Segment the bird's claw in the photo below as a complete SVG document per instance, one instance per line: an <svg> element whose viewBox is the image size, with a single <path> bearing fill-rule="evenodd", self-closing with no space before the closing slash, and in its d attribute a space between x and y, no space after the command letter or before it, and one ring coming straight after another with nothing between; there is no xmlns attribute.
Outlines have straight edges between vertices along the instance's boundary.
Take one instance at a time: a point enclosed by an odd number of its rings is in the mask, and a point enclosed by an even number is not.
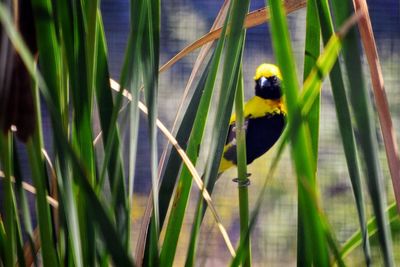
<svg viewBox="0 0 400 267"><path fill-rule="evenodd" d="M251 184L250 179L246 178L246 179L233 178L235 179L232 179L232 181L238 183L238 187L247 187ZM249 173L248 172L246 177L250 177L252 175Z"/></svg>

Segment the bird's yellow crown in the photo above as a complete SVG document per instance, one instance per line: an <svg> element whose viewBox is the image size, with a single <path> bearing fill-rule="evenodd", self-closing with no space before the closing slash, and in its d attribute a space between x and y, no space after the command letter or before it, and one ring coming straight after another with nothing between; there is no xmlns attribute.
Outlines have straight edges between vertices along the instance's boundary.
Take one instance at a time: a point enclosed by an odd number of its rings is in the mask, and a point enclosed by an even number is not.
<svg viewBox="0 0 400 267"><path fill-rule="evenodd" d="M282 79L282 77L279 69L276 65L264 63L257 67L256 72L254 78L254 80L257 80L261 78L261 77L265 77L268 78L274 76L278 77L281 81Z"/></svg>

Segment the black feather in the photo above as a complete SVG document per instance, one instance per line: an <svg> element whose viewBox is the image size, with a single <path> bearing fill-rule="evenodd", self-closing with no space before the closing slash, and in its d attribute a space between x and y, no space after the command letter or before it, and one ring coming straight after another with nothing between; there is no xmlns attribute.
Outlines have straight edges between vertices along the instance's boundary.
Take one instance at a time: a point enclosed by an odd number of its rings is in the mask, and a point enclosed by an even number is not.
<svg viewBox="0 0 400 267"><path fill-rule="evenodd" d="M268 114L258 118L247 118L245 122L246 130L246 148L247 164L251 163L257 158L266 153L276 142L279 138L285 126L285 114ZM236 138L235 123L230 125L226 144L230 143L233 145L224 153L223 157L237 165L236 146Z"/></svg>

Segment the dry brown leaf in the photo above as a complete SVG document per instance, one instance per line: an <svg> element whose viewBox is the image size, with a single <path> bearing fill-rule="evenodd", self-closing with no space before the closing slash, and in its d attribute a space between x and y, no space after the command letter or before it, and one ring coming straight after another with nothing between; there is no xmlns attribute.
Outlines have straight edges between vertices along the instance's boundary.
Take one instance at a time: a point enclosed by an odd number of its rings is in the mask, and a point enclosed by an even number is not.
<svg viewBox="0 0 400 267"><path fill-rule="evenodd" d="M366 0L354 0L354 4L355 10L365 14L359 21L358 24L361 37L367 59L369 66L374 95L382 133L390 172L392 180L398 211L400 215L400 163L395 131L393 125L389 109L388 101L386 95L384 84L383 76L373 32L367 5Z"/></svg>
<svg viewBox="0 0 400 267"><path fill-rule="evenodd" d="M183 49L160 68L159 71L162 72L168 69L178 61L184 57L191 52L214 40L218 39L222 31L222 27L220 27L212 31L197 40ZM245 28L249 28L257 26L262 24L266 22L269 18L269 12L267 8L262 8L247 14L244 22ZM295 11L300 9L306 6L306 0L286 0L284 4L287 15L288 14Z"/></svg>

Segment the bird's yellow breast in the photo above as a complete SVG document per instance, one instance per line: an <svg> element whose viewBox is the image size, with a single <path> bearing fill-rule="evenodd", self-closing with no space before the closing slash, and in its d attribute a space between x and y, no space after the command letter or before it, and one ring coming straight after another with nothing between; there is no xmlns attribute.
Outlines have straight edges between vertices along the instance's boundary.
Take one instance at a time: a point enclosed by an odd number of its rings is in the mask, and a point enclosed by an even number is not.
<svg viewBox="0 0 400 267"><path fill-rule="evenodd" d="M256 96L254 96L245 104L244 109L244 118L257 118L262 117L269 114L273 115L274 114L286 114L286 109L282 98L276 100L264 99L260 97ZM231 124L236 121L236 114L232 114L230 121L230 125Z"/></svg>
<svg viewBox="0 0 400 267"><path fill-rule="evenodd" d="M252 97L245 105L244 110L244 119L268 117L269 115L286 114L286 110L283 99L272 100L268 99L264 99L257 96ZM233 161L228 159L223 156L219 168L219 173L221 173L235 165ZM224 148L224 153L226 153L230 148L236 144L231 143L227 143ZM236 123L236 114L233 114L230 120L230 124Z"/></svg>

